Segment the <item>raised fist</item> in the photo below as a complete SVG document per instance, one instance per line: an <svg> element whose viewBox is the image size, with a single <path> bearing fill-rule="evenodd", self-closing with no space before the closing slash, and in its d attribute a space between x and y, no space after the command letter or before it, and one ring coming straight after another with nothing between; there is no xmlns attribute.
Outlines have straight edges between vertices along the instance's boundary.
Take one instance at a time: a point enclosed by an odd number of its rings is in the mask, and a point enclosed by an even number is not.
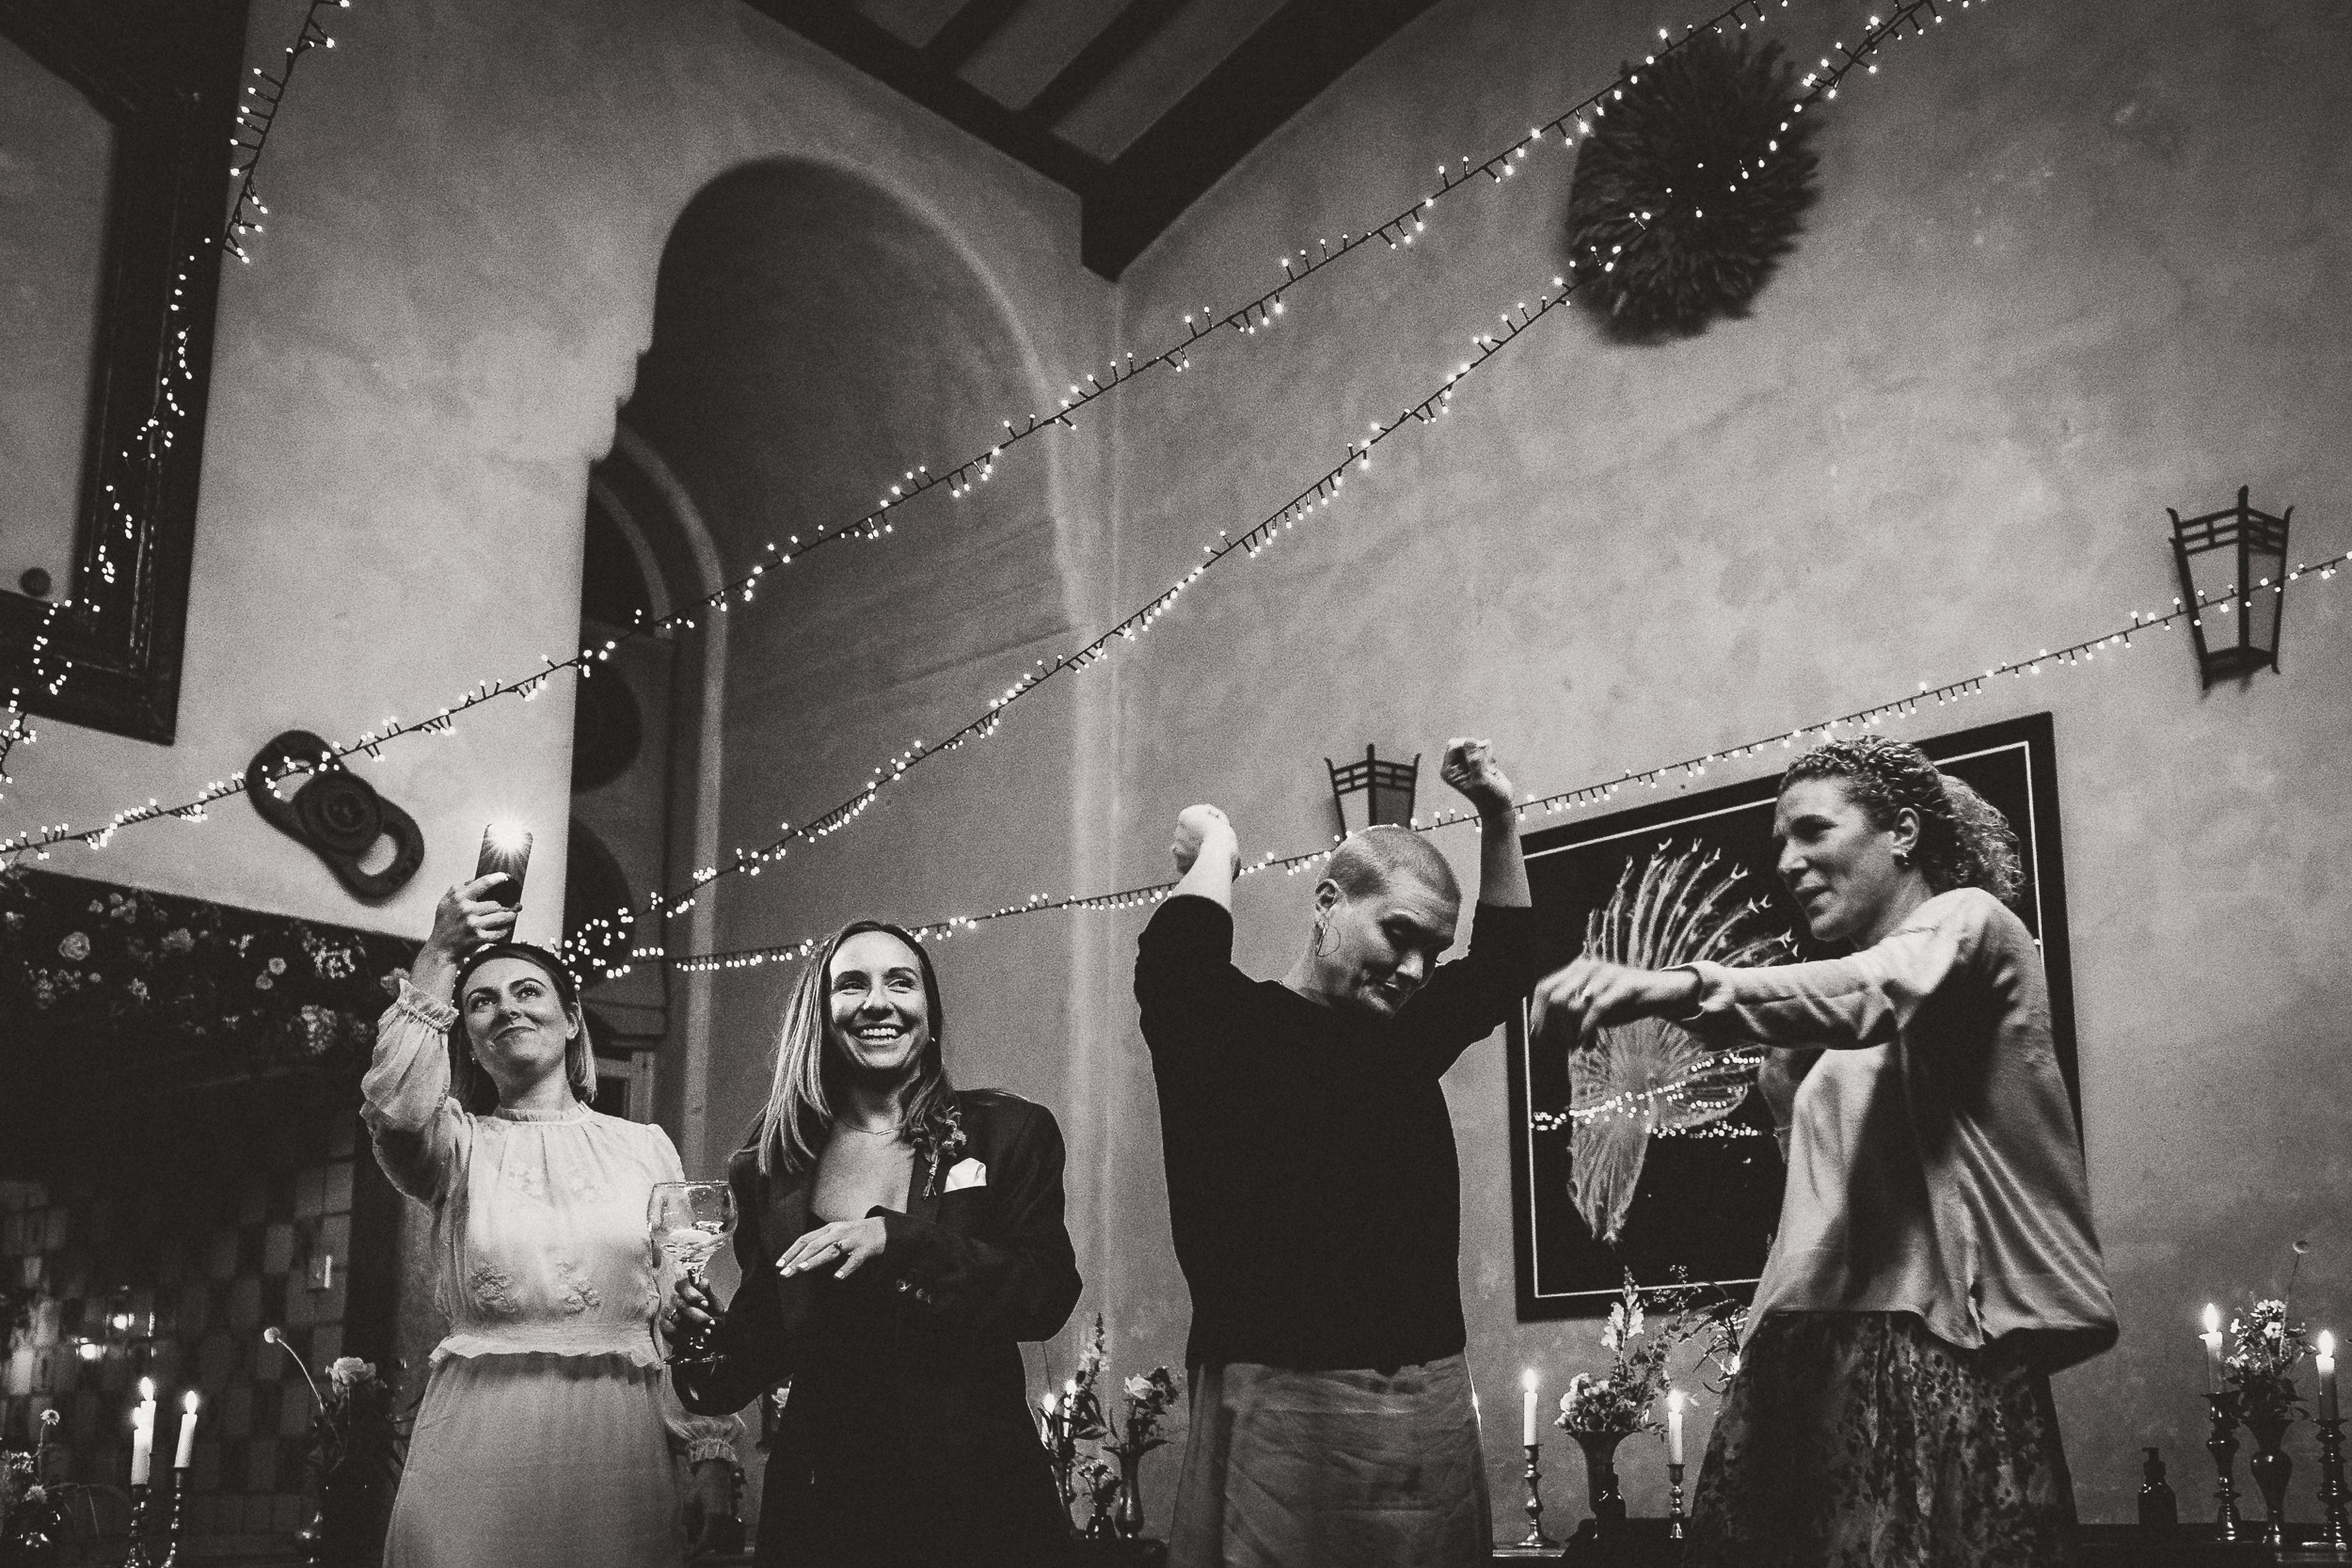
<svg viewBox="0 0 2352 1568"><path fill-rule="evenodd" d="M1170 851L1179 876L1189 873L1204 847L1221 838L1237 849L1237 836L1225 814L1217 807L1208 804L1197 804L1186 808L1180 814Z"/></svg>
<svg viewBox="0 0 2352 1568"><path fill-rule="evenodd" d="M1481 814L1513 809L1512 785L1493 755L1489 740L1455 737L1449 741L1440 770L1444 782L1470 801Z"/></svg>

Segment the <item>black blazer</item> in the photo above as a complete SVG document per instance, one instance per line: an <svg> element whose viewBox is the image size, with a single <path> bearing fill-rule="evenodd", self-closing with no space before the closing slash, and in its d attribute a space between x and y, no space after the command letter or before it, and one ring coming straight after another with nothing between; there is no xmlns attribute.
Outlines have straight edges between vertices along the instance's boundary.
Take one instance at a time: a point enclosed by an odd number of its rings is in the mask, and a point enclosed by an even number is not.
<svg viewBox="0 0 2352 1568"><path fill-rule="evenodd" d="M918 1162L906 1213L876 1207L887 1235L883 1255L843 1282L822 1270L782 1279L773 1265L793 1241L818 1224L808 1212L813 1171L761 1177L755 1148L738 1151L728 1172L739 1215L735 1243L744 1279L713 1337L714 1362L675 1371L680 1401L696 1413L728 1414L787 1379L792 1382L770 1451L755 1562L1036 1564L1057 1562L1068 1544L1068 1523L1030 1414L1019 1341L1048 1338L1065 1324L1082 1289L1063 1215L1064 1147L1054 1117L1043 1107L998 1090L955 1095L966 1143L955 1162L943 1162L935 1185ZM977 1160L983 1179L947 1191L955 1167ZM818 1485L820 1461L835 1479Z"/></svg>

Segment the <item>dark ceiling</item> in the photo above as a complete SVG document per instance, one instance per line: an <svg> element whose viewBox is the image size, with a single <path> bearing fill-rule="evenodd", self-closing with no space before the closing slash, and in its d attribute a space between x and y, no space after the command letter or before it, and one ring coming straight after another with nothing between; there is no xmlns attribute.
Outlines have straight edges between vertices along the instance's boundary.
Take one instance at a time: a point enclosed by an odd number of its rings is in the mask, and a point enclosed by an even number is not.
<svg viewBox="0 0 2352 1568"><path fill-rule="evenodd" d="M1113 279L1188 206L1286 119L1435 0L748 0L754 7L877 79L1076 193L1082 200L1082 261L1096 273Z"/></svg>

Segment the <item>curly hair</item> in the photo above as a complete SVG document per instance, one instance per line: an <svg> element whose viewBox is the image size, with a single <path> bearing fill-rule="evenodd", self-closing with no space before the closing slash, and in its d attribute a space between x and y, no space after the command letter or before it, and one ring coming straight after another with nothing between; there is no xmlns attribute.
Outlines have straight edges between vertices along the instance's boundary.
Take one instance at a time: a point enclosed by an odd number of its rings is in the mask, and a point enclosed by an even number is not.
<svg viewBox="0 0 2352 1568"><path fill-rule="evenodd" d="M1966 886L1979 887L2009 904L2022 889L2024 877L2016 832L2002 813L1964 782L1939 771L1917 747L1874 736L1828 741L1802 755L1782 777L1780 789L1808 779L1836 779L1876 829L1890 829L1902 809L1914 810L1920 823L1918 861L1929 886L1937 894Z"/></svg>

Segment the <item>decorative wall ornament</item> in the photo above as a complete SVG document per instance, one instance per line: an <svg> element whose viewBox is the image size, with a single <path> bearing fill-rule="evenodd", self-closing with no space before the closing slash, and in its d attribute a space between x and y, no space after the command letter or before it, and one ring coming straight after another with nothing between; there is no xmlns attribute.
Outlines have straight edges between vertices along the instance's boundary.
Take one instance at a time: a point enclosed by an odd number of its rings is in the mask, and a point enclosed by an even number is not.
<svg viewBox="0 0 2352 1568"><path fill-rule="evenodd" d="M1409 763L1378 760L1374 746L1367 744L1362 761L1342 766L1326 759L1343 837L1372 825L1405 825L1413 820L1419 754Z"/></svg>
<svg viewBox="0 0 2352 1568"><path fill-rule="evenodd" d="M421 864L424 847L421 830L410 816L332 758L329 744L310 731L283 731L257 752L246 770L246 792L263 819L311 849L354 896L368 900L387 899L406 883ZM360 863L388 836L394 842L394 859L380 871L367 871ZM310 775L290 801L280 798L272 786L275 781L307 768Z"/></svg>
<svg viewBox="0 0 2352 1568"><path fill-rule="evenodd" d="M1592 293L1613 335L1636 341L1697 333L1718 316L1740 316L1795 242L1804 214L1815 198L1817 159L1808 147L1815 125L1789 113L1798 97L1796 72L1778 45L1718 32L1696 36L1686 47L1641 72L1581 148L1568 208L1567 231L1572 255L1582 267L1596 252L1605 259Z"/></svg>
<svg viewBox="0 0 2352 1568"><path fill-rule="evenodd" d="M2190 624L2203 687L2266 668L2276 671L2292 508L2277 517L2250 507L2248 486L2240 486L2234 506L2186 520L2168 507L2173 529L2172 541L2183 598L2195 609Z"/></svg>

